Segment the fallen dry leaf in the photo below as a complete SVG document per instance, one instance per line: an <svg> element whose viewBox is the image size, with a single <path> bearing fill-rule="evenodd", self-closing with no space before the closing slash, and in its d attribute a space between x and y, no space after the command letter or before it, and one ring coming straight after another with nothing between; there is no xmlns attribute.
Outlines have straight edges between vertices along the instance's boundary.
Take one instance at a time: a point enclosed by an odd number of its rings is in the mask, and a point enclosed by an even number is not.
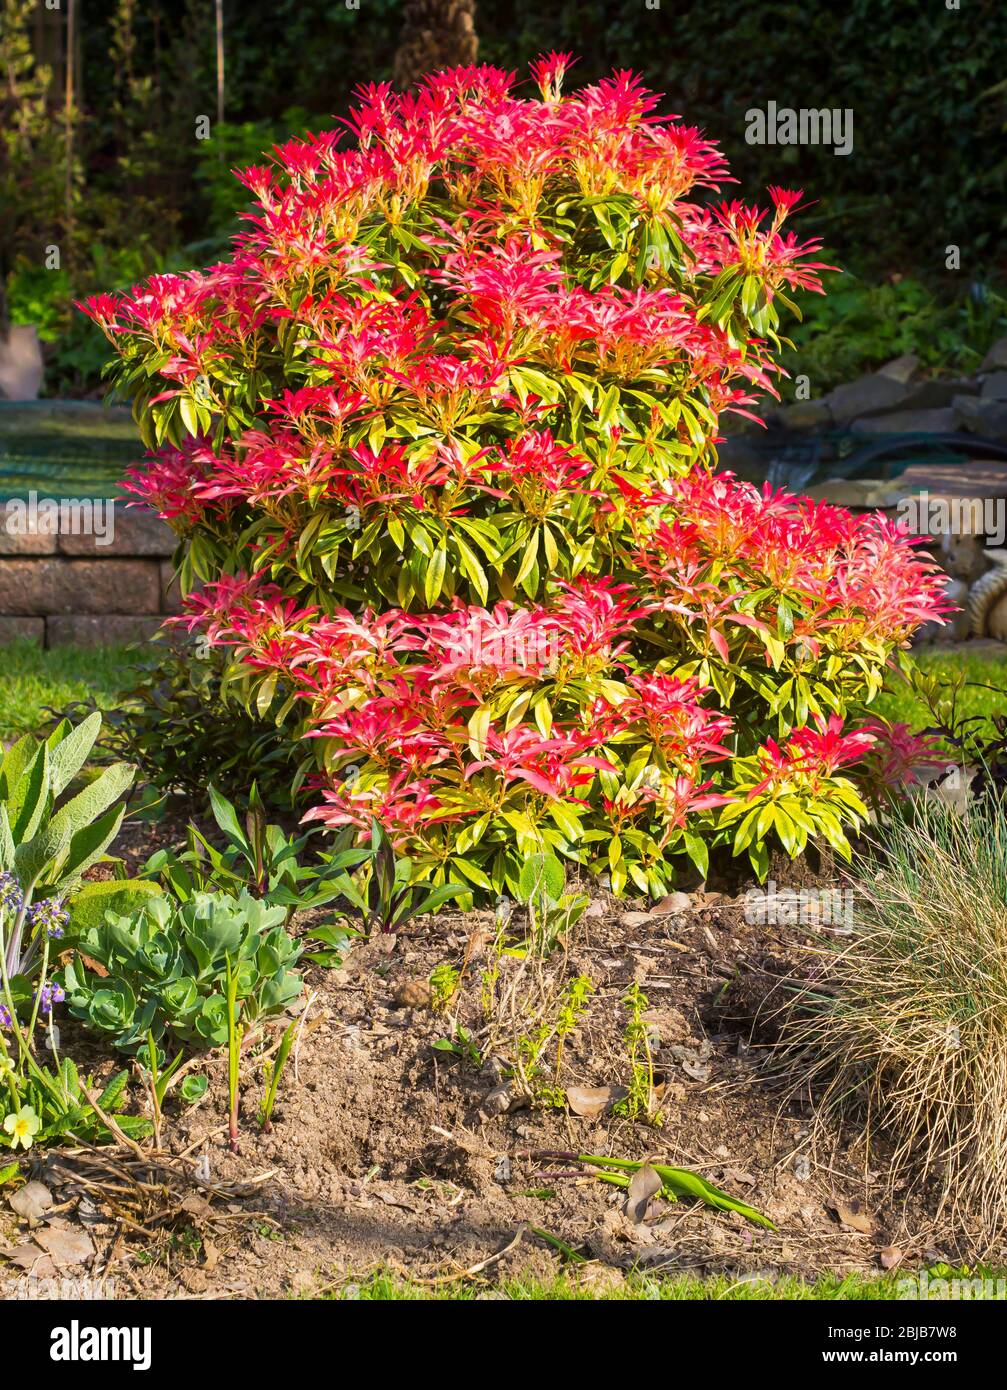
<svg viewBox="0 0 1007 1390"><path fill-rule="evenodd" d="M211 1211L211 1205L205 1198L197 1194L192 1194L185 1197L181 1204L181 1210L192 1216L199 1218L209 1215Z"/></svg>
<svg viewBox="0 0 1007 1390"><path fill-rule="evenodd" d="M632 1175L627 1192L626 1214L635 1226L639 1224L645 1219L651 1198L659 1192L662 1186L662 1180L654 1168L648 1164L644 1164Z"/></svg>
<svg viewBox="0 0 1007 1390"><path fill-rule="evenodd" d="M46 1252L58 1266L82 1263L94 1256L95 1248L90 1236L81 1231L70 1229L65 1230L49 1228L35 1233L34 1240Z"/></svg>
<svg viewBox="0 0 1007 1390"><path fill-rule="evenodd" d="M874 1220L865 1210L862 1203L856 1200L844 1202L834 1198L828 1205L835 1213L841 1225L864 1235L871 1235L874 1230Z"/></svg>
<svg viewBox="0 0 1007 1390"><path fill-rule="evenodd" d="M689 895L683 892L677 891L669 894L658 902L652 910L655 915L676 915L689 910L694 905Z"/></svg>
<svg viewBox="0 0 1007 1390"><path fill-rule="evenodd" d="M480 958L484 955L489 944L493 939L493 933L483 928L477 928L471 932L466 942L465 955L466 962Z"/></svg>
<svg viewBox="0 0 1007 1390"><path fill-rule="evenodd" d="M594 1088L573 1086L567 1089L566 1096L568 1107L577 1116L588 1118L595 1118L602 1114L615 1103L629 1095L626 1087L615 1085Z"/></svg>
<svg viewBox="0 0 1007 1390"><path fill-rule="evenodd" d="M57 1267L49 1256L32 1241L14 1248L7 1248L2 1251L4 1258L17 1267L40 1279L55 1277Z"/></svg>
<svg viewBox="0 0 1007 1390"><path fill-rule="evenodd" d="M631 929L645 926L650 924L652 920L650 912L633 911L622 914L621 921L621 925Z"/></svg>
<svg viewBox="0 0 1007 1390"><path fill-rule="evenodd" d="M89 971L101 978L107 978L109 973L105 966L82 951L72 949L61 953L59 958L60 962L65 965L76 955Z"/></svg>
<svg viewBox="0 0 1007 1390"><path fill-rule="evenodd" d="M42 1219L44 1213L54 1205L50 1190L40 1181L31 1181L8 1197L9 1205L18 1215L31 1222L36 1222Z"/></svg>

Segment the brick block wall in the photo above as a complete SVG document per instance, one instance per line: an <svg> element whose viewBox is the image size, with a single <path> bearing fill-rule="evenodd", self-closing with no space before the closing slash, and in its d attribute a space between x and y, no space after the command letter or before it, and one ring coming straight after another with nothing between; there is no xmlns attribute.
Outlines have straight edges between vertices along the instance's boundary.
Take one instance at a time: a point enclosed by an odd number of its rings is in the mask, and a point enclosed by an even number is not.
<svg viewBox="0 0 1007 1390"><path fill-rule="evenodd" d="M101 545L94 535L10 534L0 525L0 644L24 637L48 646L119 644L152 636L168 614L178 611L179 602L170 559L177 542L173 531L156 516L119 505L115 509L113 539Z"/></svg>

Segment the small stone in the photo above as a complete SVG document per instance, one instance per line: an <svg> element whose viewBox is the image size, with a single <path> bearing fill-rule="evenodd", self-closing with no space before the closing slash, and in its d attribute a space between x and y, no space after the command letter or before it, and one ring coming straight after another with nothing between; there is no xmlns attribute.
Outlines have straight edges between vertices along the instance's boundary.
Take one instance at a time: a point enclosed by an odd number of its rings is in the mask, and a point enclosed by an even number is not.
<svg viewBox="0 0 1007 1390"><path fill-rule="evenodd" d="M902 355L888 362L879 369L879 374L888 377L903 384L909 383L917 374L921 359L915 354L911 353Z"/></svg>
<svg viewBox="0 0 1007 1390"><path fill-rule="evenodd" d="M393 1004L395 1008L429 1008L432 1003L432 988L427 980L411 980L399 984L393 991Z"/></svg>
<svg viewBox="0 0 1007 1390"><path fill-rule="evenodd" d="M950 433L957 430L956 409L948 406L939 408L898 410L890 413L879 413L857 418L851 425L852 432L858 434L921 433L931 434ZM969 398L956 396L956 400Z"/></svg>
<svg viewBox="0 0 1007 1390"><path fill-rule="evenodd" d="M513 1082L505 1082L491 1090L483 1100L482 1108L487 1114L495 1115L505 1114L528 1106L530 1102L528 1095L514 1087Z"/></svg>
<svg viewBox="0 0 1007 1390"><path fill-rule="evenodd" d="M984 381L982 387L981 396L985 400L1007 401L1007 370L991 373Z"/></svg>
<svg viewBox="0 0 1007 1390"><path fill-rule="evenodd" d="M984 372L1002 369L1007 369L1007 335L997 340L992 346L983 361L980 370Z"/></svg>

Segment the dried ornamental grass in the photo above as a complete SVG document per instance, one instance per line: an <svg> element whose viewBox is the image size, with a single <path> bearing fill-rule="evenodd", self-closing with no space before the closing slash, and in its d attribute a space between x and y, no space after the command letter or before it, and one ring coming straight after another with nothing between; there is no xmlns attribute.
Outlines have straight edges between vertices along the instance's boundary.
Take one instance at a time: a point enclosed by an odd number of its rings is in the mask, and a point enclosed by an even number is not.
<svg viewBox="0 0 1007 1390"><path fill-rule="evenodd" d="M962 811L933 796L919 799L908 818L894 822L855 880L855 919L851 934L823 947L823 967L788 1010L789 1024L783 1043L788 1065L800 1071L802 1084L818 1096L818 1134L840 1115L858 1118L867 1147L882 1134L894 1145L887 1166L890 1189L924 1180L932 1184L937 1216L951 1219L975 1248L984 1250L1007 1225L1007 821L1002 803L986 797Z"/></svg>

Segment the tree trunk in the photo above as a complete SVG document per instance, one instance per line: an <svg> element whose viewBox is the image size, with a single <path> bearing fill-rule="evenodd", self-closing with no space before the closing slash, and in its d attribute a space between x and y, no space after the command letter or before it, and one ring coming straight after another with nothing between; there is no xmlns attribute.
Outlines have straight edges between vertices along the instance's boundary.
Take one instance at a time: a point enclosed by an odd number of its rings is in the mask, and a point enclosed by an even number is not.
<svg viewBox="0 0 1007 1390"><path fill-rule="evenodd" d="M478 40L475 27L475 0L405 0L403 27L394 63L394 81L401 90L415 84L427 73L446 67L471 65L477 60Z"/></svg>

